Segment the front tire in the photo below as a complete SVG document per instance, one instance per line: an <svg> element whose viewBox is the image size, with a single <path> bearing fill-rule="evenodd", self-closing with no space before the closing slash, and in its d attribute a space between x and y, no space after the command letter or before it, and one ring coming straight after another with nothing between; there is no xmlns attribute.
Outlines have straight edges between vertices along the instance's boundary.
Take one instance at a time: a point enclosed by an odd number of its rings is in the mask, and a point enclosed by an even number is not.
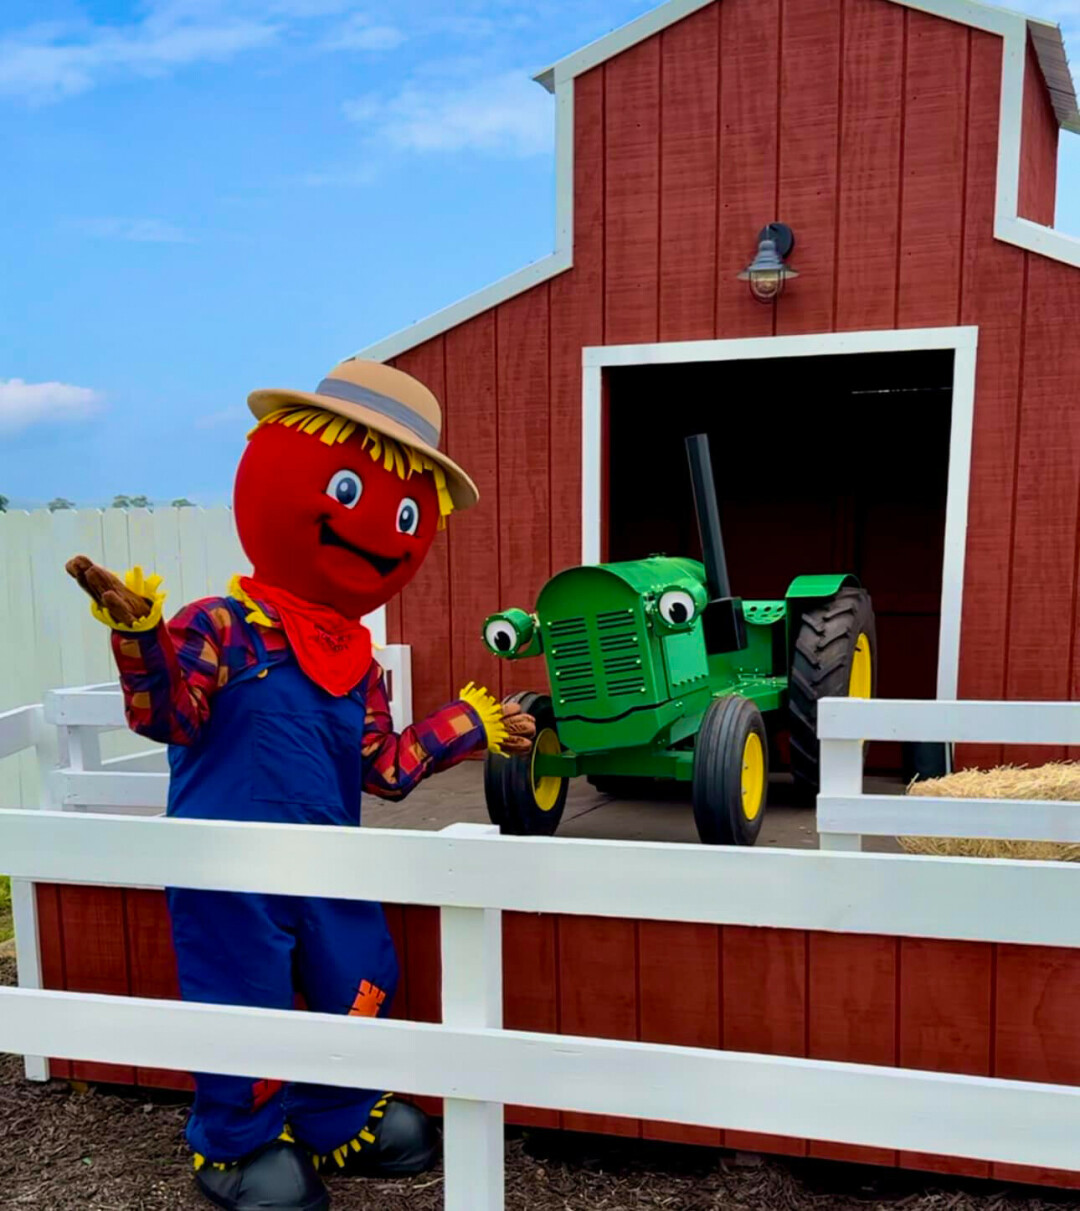
<svg viewBox="0 0 1080 1211"><path fill-rule="evenodd" d="M713 700L707 709L695 743L693 778L693 812L699 836L704 844L749 846L755 844L761 828L766 804L768 780L768 741L762 716L755 704L748 699L734 695Z"/></svg>
<svg viewBox="0 0 1080 1211"><path fill-rule="evenodd" d="M532 715L536 722L536 741L528 754L505 755L489 752L485 759L484 789L489 818L506 835L531 836L550 836L556 832L564 810L569 784L568 778L535 776L534 765L536 752L553 754L561 751L550 697L532 692L522 692L505 700L519 703L525 713Z"/></svg>
<svg viewBox="0 0 1080 1211"><path fill-rule="evenodd" d="M877 652L875 619L869 595L862 589L846 588L828 601L806 612L802 617L795 644L789 687L789 710L791 745L791 768L796 788L801 798L811 801L818 794L820 783L820 748L817 733L817 702L824 697L873 697L877 687Z"/></svg>

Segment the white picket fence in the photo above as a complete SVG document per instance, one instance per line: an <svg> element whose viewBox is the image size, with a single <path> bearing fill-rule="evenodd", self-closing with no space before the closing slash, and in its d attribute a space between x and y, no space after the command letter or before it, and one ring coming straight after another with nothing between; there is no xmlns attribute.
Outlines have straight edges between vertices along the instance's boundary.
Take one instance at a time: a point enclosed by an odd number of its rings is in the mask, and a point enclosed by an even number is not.
<svg viewBox="0 0 1080 1211"><path fill-rule="evenodd" d="M224 593L233 574L250 570L237 538L230 508L156 508L152 510L96 509L0 513L0 711L41 702L47 691L59 686L82 686L110 682L115 675L107 634L90 616L84 596L63 570L67 560L79 552L120 573L136 563L163 576L170 610L205 596ZM29 753L0 762L0 807L36 805L39 796L38 771ZM118 732L106 742L106 756L131 755L139 746L137 739ZM386 643L383 611L368 620L376 643Z"/></svg>
<svg viewBox="0 0 1080 1211"><path fill-rule="evenodd" d="M540 912L1080 947L1080 870L1071 864L938 858L863 853L710 848L694 845L501 837L485 826L456 825L440 833L172 820L93 813L111 805L85 783L67 811L0 810L0 853L17 880L20 989L0 989L0 1050L26 1054L387 1088L445 1099L445 1206L452 1211L497 1211L504 1206L502 1108L505 1103L727 1128L1053 1168L1080 1169L1080 1088L823 1061L502 1030L501 911ZM436 1025L41 991L31 880L130 886L175 885L238 891L369 899L439 907L442 918L443 1023ZM1080 704L845 702L823 703L823 824L834 833L873 832L883 805L870 795L854 809L863 781L853 773L861 739L939 739L1060 744L1080 740ZM44 711L37 707L0 718L0 754L37 745L40 762L51 765ZM52 700L50 714L65 709L68 756L81 749L79 717L99 711L88 693ZM1018 803L995 826L1022 840L1031 836L1031 804ZM126 805L156 806L161 796L140 780ZM115 781L97 787L116 799Z"/></svg>

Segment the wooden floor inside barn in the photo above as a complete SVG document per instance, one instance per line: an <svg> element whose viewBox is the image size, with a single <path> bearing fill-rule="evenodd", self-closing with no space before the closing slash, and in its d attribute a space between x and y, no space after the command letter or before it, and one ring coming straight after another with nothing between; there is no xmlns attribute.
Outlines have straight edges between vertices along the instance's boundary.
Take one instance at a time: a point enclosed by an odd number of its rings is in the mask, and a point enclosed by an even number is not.
<svg viewBox="0 0 1080 1211"><path fill-rule="evenodd" d="M688 790L684 792L659 784L655 794L646 799L625 800L599 793L582 778L571 782L566 808L557 836L568 838L608 839L633 841L698 842ZM489 823L483 797L483 768L480 762L467 762L422 784L407 799L397 803L364 798L364 823L365 827L437 830L455 822ZM790 778L779 774L771 780L767 810L758 843L758 847L818 848L814 809L794 805ZM866 778L865 793L902 793L903 787L898 778ZM890 839L867 838L863 847L868 851L899 852L899 846Z"/></svg>

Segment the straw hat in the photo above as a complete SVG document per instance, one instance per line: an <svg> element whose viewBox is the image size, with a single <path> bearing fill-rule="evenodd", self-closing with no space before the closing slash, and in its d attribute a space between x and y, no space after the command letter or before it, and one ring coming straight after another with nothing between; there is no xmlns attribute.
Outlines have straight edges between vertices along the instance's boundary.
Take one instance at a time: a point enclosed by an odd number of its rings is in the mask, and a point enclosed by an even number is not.
<svg viewBox="0 0 1080 1211"><path fill-rule="evenodd" d="M442 429L442 411L439 402L430 390L408 374L382 363L350 357L336 365L311 393L284 389L260 389L249 394L248 405L258 420L280 408L296 405L320 408L344 417L414 449L444 469L455 509L465 509L476 503L479 493L470 477L438 448Z"/></svg>

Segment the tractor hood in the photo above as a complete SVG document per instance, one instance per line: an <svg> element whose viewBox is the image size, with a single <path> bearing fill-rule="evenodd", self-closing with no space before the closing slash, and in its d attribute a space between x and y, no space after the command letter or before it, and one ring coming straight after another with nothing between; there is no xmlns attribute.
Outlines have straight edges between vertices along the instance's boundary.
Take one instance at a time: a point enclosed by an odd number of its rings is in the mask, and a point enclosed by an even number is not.
<svg viewBox="0 0 1080 1211"><path fill-rule="evenodd" d="M558 574L543 587L536 604L556 716L560 721L560 735L580 752L600 744L596 726L604 726L603 747L611 748L646 743L656 734L658 723L655 713L679 694L706 680L708 669L699 614L706 600L704 567L690 559L655 557L640 561L573 568Z"/></svg>

